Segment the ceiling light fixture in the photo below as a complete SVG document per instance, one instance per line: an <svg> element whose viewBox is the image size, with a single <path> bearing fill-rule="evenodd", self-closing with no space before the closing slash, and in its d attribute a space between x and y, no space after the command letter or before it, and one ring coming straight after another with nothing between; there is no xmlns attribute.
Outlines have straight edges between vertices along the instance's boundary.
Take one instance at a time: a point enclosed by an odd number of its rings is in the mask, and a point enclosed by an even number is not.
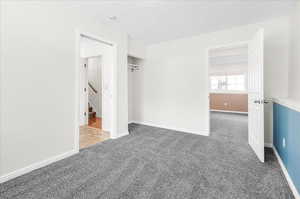
<svg viewBox="0 0 300 199"><path fill-rule="evenodd" d="M117 20L117 16L110 16L109 19L113 21L116 21Z"/></svg>

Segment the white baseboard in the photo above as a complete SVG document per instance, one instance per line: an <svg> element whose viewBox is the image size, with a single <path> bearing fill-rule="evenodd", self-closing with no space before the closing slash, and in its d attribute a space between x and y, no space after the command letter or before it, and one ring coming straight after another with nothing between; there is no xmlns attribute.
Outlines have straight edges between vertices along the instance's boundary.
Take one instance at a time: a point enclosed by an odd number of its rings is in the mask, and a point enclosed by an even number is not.
<svg viewBox="0 0 300 199"><path fill-rule="evenodd" d="M207 130L196 131L194 130L183 128L177 128L164 125L160 125L149 122L132 121L131 122L131 123L135 123L144 125L156 127L166 129L177 131L188 133L199 135L205 136L209 136L209 131Z"/></svg>
<svg viewBox="0 0 300 199"><path fill-rule="evenodd" d="M112 139L116 139L130 134L129 133L127 130L126 132L119 134L121 135L115 136L111 136Z"/></svg>
<svg viewBox="0 0 300 199"><path fill-rule="evenodd" d="M264 143L264 146L268 148L273 148L273 144L271 143Z"/></svg>
<svg viewBox="0 0 300 199"><path fill-rule="evenodd" d="M76 154L79 151L75 150L73 150L50 158L42 161L40 162L35 163L23 168L17 170L9 173L2 176L0 176L0 183L6 182L7 181L25 174L37 169L44 167L50 164L58 161Z"/></svg>
<svg viewBox="0 0 300 199"><path fill-rule="evenodd" d="M284 164L275 147L273 147L273 149L280 165L282 170L289 185L289 186L291 189L294 195L295 199L300 199L300 195L290 176Z"/></svg>
<svg viewBox="0 0 300 199"><path fill-rule="evenodd" d="M221 110L211 109L210 111L212 112L216 112L229 113L245 114L248 115L248 112L233 111Z"/></svg>

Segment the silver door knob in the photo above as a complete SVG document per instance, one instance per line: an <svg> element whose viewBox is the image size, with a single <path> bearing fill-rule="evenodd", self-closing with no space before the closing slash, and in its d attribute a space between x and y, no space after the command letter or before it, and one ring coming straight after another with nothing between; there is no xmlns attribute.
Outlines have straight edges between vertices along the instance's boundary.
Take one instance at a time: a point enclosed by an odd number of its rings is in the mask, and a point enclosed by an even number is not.
<svg viewBox="0 0 300 199"><path fill-rule="evenodd" d="M261 104L261 101L259 100L254 100L254 103Z"/></svg>

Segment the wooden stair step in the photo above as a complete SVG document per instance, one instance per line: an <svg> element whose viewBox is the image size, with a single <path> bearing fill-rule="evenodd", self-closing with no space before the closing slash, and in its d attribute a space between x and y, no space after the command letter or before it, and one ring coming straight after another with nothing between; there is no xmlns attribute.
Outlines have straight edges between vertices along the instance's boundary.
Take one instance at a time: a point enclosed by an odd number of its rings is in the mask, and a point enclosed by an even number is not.
<svg viewBox="0 0 300 199"><path fill-rule="evenodd" d="M96 116L96 112L89 112L89 118L95 118Z"/></svg>

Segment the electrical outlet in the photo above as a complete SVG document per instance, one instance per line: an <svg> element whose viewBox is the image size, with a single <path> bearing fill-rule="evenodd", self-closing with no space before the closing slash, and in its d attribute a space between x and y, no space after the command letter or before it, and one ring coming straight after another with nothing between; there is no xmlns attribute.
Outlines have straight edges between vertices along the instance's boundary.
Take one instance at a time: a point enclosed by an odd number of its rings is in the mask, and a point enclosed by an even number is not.
<svg viewBox="0 0 300 199"><path fill-rule="evenodd" d="M283 138L282 143L283 148L287 147L286 146L286 142L285 138Z"/></svg>

